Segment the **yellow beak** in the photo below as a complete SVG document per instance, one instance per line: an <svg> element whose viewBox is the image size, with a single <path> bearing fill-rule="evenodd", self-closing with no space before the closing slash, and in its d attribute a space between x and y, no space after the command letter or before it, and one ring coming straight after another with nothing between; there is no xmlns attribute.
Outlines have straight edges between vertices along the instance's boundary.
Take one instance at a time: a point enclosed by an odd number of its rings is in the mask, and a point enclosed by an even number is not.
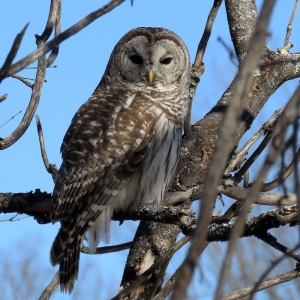
<svg viewBox="0 0 300 300"><path fill-rule="evenodd" d="M152 83L154 78L154 74L152 70L153 69L149 69L148 74L148 79L150 86Z"/></svg>

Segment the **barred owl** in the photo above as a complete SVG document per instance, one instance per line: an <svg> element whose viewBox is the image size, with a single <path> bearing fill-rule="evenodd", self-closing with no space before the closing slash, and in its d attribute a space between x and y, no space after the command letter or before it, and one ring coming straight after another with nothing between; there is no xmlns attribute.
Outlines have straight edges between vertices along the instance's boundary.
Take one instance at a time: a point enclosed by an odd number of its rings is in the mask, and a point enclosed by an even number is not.
<svg viewBox="0 0 300 300"><path fill-rule="evenodd" d="M60 221L61 227L52 246L50 256L52 266L59 264L60 284L62 291L71 293L78 275L80 250L83 240L87 239L90 252L94 253L101 237L109 238L109 225L114 211L128 212L140 204L160 204L167 186L176 167L179 154L184 119L187 111L189 99L190 63L188 51L182 40L171 31L161 28L137 28L129 32L118 42L113 51L104 74L98 86L86 103L77 111L65 136L61 148L63 161L58 173L53 194L54 200L50 215L52 222Z"/></svg>

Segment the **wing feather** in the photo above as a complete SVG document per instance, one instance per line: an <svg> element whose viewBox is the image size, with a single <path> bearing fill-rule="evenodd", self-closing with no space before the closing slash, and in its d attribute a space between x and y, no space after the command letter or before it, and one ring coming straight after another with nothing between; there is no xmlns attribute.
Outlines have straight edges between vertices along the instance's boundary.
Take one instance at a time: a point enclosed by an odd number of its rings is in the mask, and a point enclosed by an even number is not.
<svg viewBox="0 0 300 300"><path fill-rule="evenodd" d="M94 204L105 205L114 197L133 174L147 152L154 134L153 129L154 123L157 118L157 110L151 101L141 94L133 94L123 91L114 91L98 90L79 110L74 117L63 141L61 149L63 161L57 177L54 192L54 202L51 212L51 218L53 222L63 219L67 217L71 223L76 221L69 216L76 216L80 217L80 213L86 210Z"/></svg>

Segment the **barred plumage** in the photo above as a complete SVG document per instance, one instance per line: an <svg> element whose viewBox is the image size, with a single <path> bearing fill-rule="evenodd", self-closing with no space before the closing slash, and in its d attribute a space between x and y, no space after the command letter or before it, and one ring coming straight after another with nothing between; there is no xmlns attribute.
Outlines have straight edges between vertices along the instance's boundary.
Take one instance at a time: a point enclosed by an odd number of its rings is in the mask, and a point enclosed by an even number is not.
<svg viewBox="0 0 300 300"><path fill-rule="evenodd" d="M102 235L109 241L109 226L113 211L128 212L139 204L160 204L167 186L176 167L180 146L183 123L189 100L189 88L190 66L188 51L179 37L172 32L161 28L138 28L126 34L115 47L103 77L100 83L91 97L76 113L66 134L61 149L63 161L57 176L54 191L54 202L51 212L52 222L61 221L61 227L52 247L50 256L52 265L60 264L60 283L62 291L71 293L78 275L80 248L85 236L88 240L90 251L94 252Z"/></svg>

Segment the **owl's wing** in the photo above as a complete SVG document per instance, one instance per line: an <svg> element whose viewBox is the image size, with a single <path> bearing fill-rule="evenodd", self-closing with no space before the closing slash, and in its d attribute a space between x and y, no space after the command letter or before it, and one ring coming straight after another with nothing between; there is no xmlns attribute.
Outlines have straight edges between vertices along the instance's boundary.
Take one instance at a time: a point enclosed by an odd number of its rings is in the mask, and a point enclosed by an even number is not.
<svg viewBox="0 0 300 300"><path fill-rule="evenodd" d="M132 94L120 90L114 92L100 89L94 93L90 99L81 107L74 117L64 139L61 149L63 162L58 174L54 190L54 202L51 212L51 218L53 222L74 216L92 206L106 205L111 198L117 195L124 184L131 178L138 164L146 154L154 134L153 126L157 116L157 112L154 108L153 103L140 94Z"/></svg>

